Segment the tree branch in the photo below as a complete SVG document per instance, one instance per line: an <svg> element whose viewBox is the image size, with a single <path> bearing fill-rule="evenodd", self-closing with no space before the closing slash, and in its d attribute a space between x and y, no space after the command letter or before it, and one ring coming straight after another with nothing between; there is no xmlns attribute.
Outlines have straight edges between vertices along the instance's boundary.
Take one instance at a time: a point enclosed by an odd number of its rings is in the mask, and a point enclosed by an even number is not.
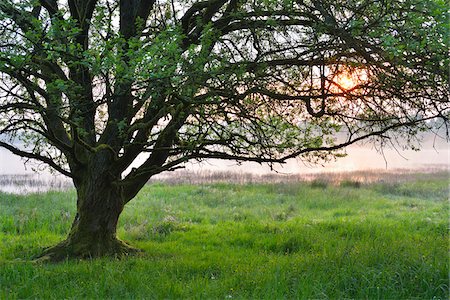
<svg viewBox="0 0 450 300"><path fill-rule="evenodd" d="M0 141L0 147L2 147L8 150L14 154L19 156L28 158L38 160L47 164L57 171L64 175L69 177L72 178L72 174L68 171L64 169L60 166L55 163L52 159L38 154L26 152L4 142Z"/></svg>

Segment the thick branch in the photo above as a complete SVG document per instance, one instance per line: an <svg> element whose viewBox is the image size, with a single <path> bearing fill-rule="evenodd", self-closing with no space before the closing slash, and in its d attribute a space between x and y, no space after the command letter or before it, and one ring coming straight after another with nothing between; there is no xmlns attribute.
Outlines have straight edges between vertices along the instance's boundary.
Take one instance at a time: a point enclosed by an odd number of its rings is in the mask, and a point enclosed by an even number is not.
<svg viewBox="0 0 450 300"><path fill-rule="evenodd" d="M49 15L53 17L54 16L57 14L58 10L59 10L57 1L55 0L39 0L39 3L48 11Z"/></svg>

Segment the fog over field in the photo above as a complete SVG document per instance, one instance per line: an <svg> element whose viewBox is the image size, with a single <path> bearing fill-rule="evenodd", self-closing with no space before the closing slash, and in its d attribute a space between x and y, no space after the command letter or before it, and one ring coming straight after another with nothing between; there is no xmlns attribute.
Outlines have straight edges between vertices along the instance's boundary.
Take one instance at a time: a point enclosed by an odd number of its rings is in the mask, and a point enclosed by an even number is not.
<svg viewBox="0 0 450 300"><path fill-rule="evenodd" d="M381 152L369 146L356 145L347 148L347 156L322 165L311 165L298 160L292 159L282 166L279 165L275 166L275 170L281 173L295 174L300 173L341 172L382 169L382 170L407 169L442 168L446 168L450 169L450 144L443 139L429 135L424 140L420 151L406 150L398 150L386 148ZM271 173L270 166L261 165L254 163L248 163L238 164L232 161L209 160L201 163L193 162L186 164L186 171L209 171L232 172L241 172L259 174ZM33 163L29 163L28 166L24 166L23 159L12 154L6 150L0 147L0 174L4 175L9 174L35 174L32 169ZM43 176L49 176L48 171L40 171L39 174Z"/></svg>

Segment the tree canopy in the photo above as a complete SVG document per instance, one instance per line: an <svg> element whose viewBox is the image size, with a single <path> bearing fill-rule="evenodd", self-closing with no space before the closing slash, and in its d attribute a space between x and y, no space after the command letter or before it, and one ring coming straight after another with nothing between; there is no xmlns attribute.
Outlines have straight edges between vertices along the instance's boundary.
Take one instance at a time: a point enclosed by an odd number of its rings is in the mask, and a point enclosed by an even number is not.
<svg viewBox="0 0 450 300"><path fill-rule="evenodd" d="M20 156L37 160L72 178L78 191L79 207L90 190L89 185L118 187L120 203L128 203L152 175L179 167L189 160L214 158L265 163L281 163L294 156L309 161L319 161L339 154L339 149L359 141L368 140L414 147L418 133L429 129L429 120L445 129L449 122L448 58L449 26L446 1L432 0L373 1L369 0L332 1L326 0L244 0L171 1L159 0L2 0L0 4L0 122L1 146ZM141 153L148 153L148 158L128 174L123 173ZM20 148L16 140L24 140Z"/></svg>

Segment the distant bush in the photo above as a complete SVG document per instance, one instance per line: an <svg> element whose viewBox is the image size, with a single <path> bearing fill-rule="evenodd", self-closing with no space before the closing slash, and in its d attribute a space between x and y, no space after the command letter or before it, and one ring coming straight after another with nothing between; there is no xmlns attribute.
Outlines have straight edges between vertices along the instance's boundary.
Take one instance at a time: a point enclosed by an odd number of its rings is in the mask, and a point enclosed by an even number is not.
<svg viewBox="0 0 450 300"><path fill-rule="evenodd" d="M343 180L342 182L341 180L340 186L346 188L359 188L363 185L362 184L360 181L350 180Z"/></svg>
<svg viewBox="0 0 450 300"><path fill-rule="evenodd" d="M316 179L312 181L311 181L310 185L312 188L316 188L325 189L328 187L328 182L324 181L325 180Z"/></svg>

